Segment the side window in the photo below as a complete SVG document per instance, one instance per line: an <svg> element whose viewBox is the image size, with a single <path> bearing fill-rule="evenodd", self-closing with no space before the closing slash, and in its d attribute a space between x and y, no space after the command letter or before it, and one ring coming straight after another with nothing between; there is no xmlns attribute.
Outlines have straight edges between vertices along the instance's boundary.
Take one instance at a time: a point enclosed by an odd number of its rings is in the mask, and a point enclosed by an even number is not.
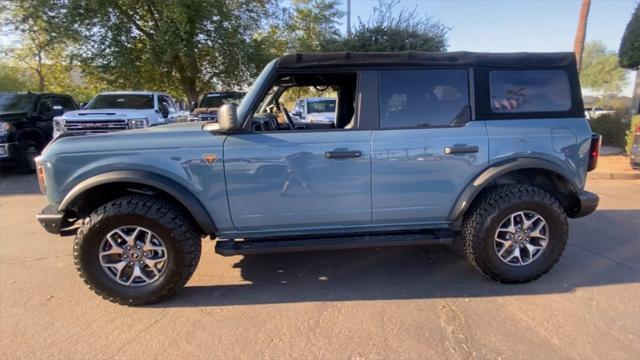
<svg viewBox="0 0 640 360"><path fill-rule="evenodd" d="M41 115L45 116L49 116L51 114L54 105L60 105L53 100L55 99L49 96L48 96L41 98L41 99L38 106L38 113Z"/></svg>
<svg viewBox="0 0 640 360"><path fill-rule="evenodd" d="M468 78L467 70L461 69L444 69L440 70L386 70L380 72L380 128L426 127L439 126L449 126L469 119L469 101Z"/></svg>
<svg viewBox="0 0 640 360"><path fill-rule="evenodd" d="M170 112L176 112L176 109L174 104L170 97L169 97L165 95L160 95L159 98L160 103L165 105L169 111Z"/></svg>
<svg viewBox="0 0 640 360"><path fill-rule="evenodd" d="M68 97L62 96L54 98L57 104L62 106L65 112L67 111L71 111L76 109L76 107L72 100Z"/></svg>
<svg viewBox="0 0 640 360"><path fill-rule="evenodd" d="M561 112L570 110L572 104L569 80L566 72L559 70L504 71L490 71L489 76L491 103L491 108L494 113L504 113Z"/></svg>
<svg viewBox="0 0 640 360"><path fill-rule="evenodd" d="M303 101L301 100L297 100L294 107L293 112L298 113L302 113L302 105Z"/></svg>

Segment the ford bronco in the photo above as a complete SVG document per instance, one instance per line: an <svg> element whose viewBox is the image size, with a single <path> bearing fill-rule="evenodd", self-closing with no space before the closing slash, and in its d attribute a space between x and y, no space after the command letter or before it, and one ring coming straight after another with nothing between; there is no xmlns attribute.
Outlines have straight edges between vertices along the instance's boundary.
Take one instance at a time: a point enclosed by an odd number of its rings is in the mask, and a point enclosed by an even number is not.
<svg viewBox="0 0 640 360"><path fill-rule="evenodd" d="M49 145L37 161L37 177L50 205L36 218L51 233L74 236L74 259L77 270L91 290L111 301L132 306L162 301L186 284L198 264L203 236L218 240L214 250L223 256L309 250L439 244L458 246L481 273L501 283L524 283L542 276L558 261L566 245L569 229L568 218L582 217L596 210L598 196L584 190L587 171L596 167L601 137L592 133L584 112L575 60L573 53L519 53L507 54L406 52L402 53L336 53L287 55L268 63L238 107L227 103L220 108L218 122L193 122L107 134L62 138ZM296 86L331 90L337 99L334 123L294 123L281 97Z"/></svg>

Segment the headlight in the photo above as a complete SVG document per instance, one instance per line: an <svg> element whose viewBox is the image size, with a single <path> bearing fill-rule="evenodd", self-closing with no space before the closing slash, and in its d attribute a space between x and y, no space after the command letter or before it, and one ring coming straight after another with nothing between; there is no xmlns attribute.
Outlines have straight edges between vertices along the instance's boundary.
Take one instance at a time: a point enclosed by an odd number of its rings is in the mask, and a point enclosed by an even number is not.
<svg viewBox="0 0 640 360"><path fill-rule="evenodd" d="M61 135L65 130L65 122L63 118L61 117L54 117L53 120L53 137L54 139Z"/></svg>
<svg viewBox="0 0 640 360"><path fill-rule="evenodd" d="M144 118L140 118L138 119L129 119L128 121L129 129L133 129L144 128L148 127L148 119Z"/></svg>
<svg viewBox="0 0 640 360"><path fill-rule="evenodd" d="M7 134L11 126L9 123L5 122L0 122L0 136L3 136Z"/></svg>

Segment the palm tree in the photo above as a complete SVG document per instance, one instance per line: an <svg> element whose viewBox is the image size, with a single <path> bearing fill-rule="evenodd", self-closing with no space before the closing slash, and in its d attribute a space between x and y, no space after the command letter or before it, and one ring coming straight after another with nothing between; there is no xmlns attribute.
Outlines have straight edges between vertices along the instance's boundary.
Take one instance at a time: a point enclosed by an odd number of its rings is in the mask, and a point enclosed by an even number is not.
<svg viewBox="0 0 640 360"><path fill-rule="evenodd" d="M582 58L585 41L587 22L590 6L591 0L583 0L581 6L578 25L576 34L574 42L574 51L576 58L578 71L580 71L582 62Z"/></svg>

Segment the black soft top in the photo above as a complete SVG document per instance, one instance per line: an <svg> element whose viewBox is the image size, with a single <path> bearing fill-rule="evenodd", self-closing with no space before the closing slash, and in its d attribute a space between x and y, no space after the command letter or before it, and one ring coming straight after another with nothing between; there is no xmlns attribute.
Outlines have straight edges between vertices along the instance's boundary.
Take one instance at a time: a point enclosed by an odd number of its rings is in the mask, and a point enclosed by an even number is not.
<svg viewBox="0 0 640 360"><path fill-rule="evenodd" d="M276 67L280 69L291 69L315 67L391 66L477 66L500 67L559 67L576 66L574 53L570 52L544 53L530 53L526 52L510 53L486 53L464 52L452 52L444 53L407 51L409 52L345 52L323 53L298 53L285 55L279 58Z"/></svg>

